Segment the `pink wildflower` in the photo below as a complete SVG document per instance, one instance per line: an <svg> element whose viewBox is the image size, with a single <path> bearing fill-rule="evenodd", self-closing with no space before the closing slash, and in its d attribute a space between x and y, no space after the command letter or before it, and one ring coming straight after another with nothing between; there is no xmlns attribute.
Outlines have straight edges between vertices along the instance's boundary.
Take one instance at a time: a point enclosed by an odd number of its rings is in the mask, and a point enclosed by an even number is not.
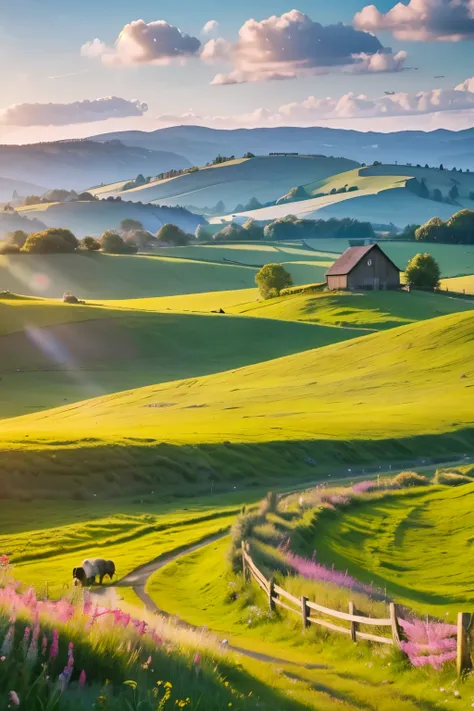
<svg viewBox="0 0 474 711"><path fill-rule="evenodd" d="M43 635L42 640L42 656L45 656L46 654L48 641L46 635Z"/></svg>
<svg viewBox="0 0 474 711"><path fill-rule="evenodd" d="M0 558L0 567L7 567L10 565L10 561L7 555L1 555Z"/></svg>
<svg viewBox="0 0 474 711"><path fill-rule="evenodd" d="M201 660L201 657L199 652L197 652L194 658L194 665L199 665Z"/></svg>
<svg viewBox="0 0 474 711"><path fill-rule="evenodd" d="M3 655L8 656L12 649L15 630L14 624L11 624L8 630L1 647L0 651Z"/></svg>
<svg viewBox="0 0 474 711"><path fill-rule="evenodd" d="M26 627L24 633L23 641L26 646L29 644L31 629L28 627Z"/></svg>
<svg viewBox="0 0 474 711"><path fill-rule="evenodd" d="M20 704L20 700L17 693L13 690L11 690L9 694L10 700L11 703L17 706L21 705Z"/></svg>
<svg viewBox="0 0 474 711"><path fill-rule="evenodd" d="M79 687L82 688L85 686L86 680L86 674L84 670L82 670L79 677Z"/></svg>
<svg viewBox="0 0 474 711"><path fill-rule="evenodd" d="M59 637L57 629L53 629L53 637L50 649L50 657L53 659L57 657L59 650Z"/></svg>

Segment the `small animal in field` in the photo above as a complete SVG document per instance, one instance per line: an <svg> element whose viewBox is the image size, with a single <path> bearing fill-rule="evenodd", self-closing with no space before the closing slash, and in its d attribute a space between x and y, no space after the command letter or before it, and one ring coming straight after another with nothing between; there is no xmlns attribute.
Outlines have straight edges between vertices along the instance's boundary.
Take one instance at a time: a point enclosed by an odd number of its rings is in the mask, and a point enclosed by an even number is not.
<svg viewBox="0 0 474 711"><path fill-rule="evenodd" d="M112 561L99 558L94 559L85 559L80 566L73 569L73 579L75 585L81 584L82 586L95 584L97 575L99 578L99 584L102 584L105 576L108 576L111 581L116 571L114 562Z"/></svg>

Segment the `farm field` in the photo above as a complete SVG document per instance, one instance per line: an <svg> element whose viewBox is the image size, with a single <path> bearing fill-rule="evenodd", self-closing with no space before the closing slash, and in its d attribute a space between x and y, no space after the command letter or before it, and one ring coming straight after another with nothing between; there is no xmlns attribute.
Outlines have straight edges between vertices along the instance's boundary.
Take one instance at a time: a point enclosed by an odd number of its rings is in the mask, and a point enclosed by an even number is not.
<svg viewBox="0 0 474 711"><path fill-rule="evenodd" d="M291 464L294 477L310 475L304 457L311 456L322 466L416 459L425 454L462 454L472 444L472 362L473 314L469 312L450 315L367 336L232 371L128 391L37 414L1 421L0 446L4 455L3 476L7 478L10 466L18 473L9 485L26 481L35 488L32 467L48 490L68 470L69 477L62 479L67 489L87 484L105 487L99 472L116 469L109 487L117 488L119 475L121 490L134 484L126 474L128 466L138 473L142 470L150 484L159 476L162 487L178 486L187 476L199 484L214 471L216 480L230 481L233 477L275 480ZM76 458L87 459L87 474ZM56 459L51 467L52 450Z"/></svg>
<svg viewBox="0 0 474 711"><path fill-rule="evenodd" d="M473 532L472 509L474 497L474 483L463 486L425 491L419 489L415 492L388 496L377 501L353 505L346 511L339 511L335 517L323 517L317 526L313 543L319 561L347 571L364 582L371 582L385 590L397 600L424 614L429 613L453 621L458 611L473 611L473 597L471 557L471 544Z"/></svg>
<svg viewBox="0 0 474 711"><path fill-rule="evenodd" d="M462 292L469 294L474 294L474 274L472 274L467 276L444 279L441 282L441 288L445 288L451 291Z"/></svg>
<svg viewBox="0 0 474 711"><path fill-rule="evenodd" d="M143 311L95 306L70 305L39 299L10 298L0 301L0 417L8 417L45 409L121 390L218 372L329 344L357 336L358 331L267 320L262 323L236 316L230 316Z"/></svg>

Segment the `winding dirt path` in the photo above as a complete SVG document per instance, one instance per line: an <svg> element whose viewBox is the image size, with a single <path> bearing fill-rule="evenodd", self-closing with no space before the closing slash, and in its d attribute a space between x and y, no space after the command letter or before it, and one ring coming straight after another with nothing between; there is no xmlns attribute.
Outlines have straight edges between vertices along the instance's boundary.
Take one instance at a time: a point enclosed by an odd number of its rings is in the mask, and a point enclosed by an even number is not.
<svg viewBox="0 0 474 711"><path fill-rule="evenodd" d="M175 619L177 625L197 631L210 631L205 628L197 626L179 619L159 608L150 596L146 593L145 587L151 575L169 563L198 550L228 535L228 529L202 539L196 543L162 555L147 564L140 566L118 581L115 587L131 587L136 594L150 612ZM255 660L275 664L281 664L294 666L310 670L315 669L329 669L329 665L319 664L304 664L267 655L251 650L228 644L226 638L219 641L228 649Z"/></svg>

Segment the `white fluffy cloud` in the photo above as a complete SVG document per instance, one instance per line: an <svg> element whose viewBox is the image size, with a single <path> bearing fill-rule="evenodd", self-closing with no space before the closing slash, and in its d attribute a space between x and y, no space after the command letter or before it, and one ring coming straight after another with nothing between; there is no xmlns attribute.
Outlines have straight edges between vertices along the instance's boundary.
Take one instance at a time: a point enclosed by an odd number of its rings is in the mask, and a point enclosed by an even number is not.
<svg viewBox="0 0 474 711"><path fill-rule="evenodd" d="M392 54L390 48L385 48L373 34L342 24L324 26L314 21L307 15L295 9L280 16L273 16L261 21L250 19L240 28L237 42L231 45L227 43L225 57L221 49L220 60L225 58L233 63L233 69L227 74L218 74L212 84L231 84L274 79L287 79L306 74L323 73L336 69L375 72L401 71L406 59L406 53ZM215 48L205 46L203 53L209 57Z"/></svg>
<svg viewBox="0 0 474 711"><path fill-rule="evenodd" d="M86 57L93 58L100 58L103 63L110 66L118 66L140 64L165 64L175 59L183 59L187 57L198 56L201 48L201 43L198 38L185 34L178 28L162 20L146 23L140 19L125 25L121 31L113 47L106 44L97 38L84 44L81 49L81 54Z"/></svg>
<svg viewBox="0 0 474 711"><path fill-rule="evenodd" d="M215 20L209 20L204 26L202 30L202 33L206 35L211 35L217 32L219 28L219 23Z"/></svg>
<svg viewBox="0 0 474 711"><path fill-rule="evenodd" d="M470 78L453 89L437 89L413 93L400 92L393 95L370 98L363 94L351 92L339 97L319 97L311 96L300 102L294 102L282 105L275 112L260 108L248 113L233 116L223 115L200 115L191 110L181 115L162 115L157 117L158 123L169 125L183 124L202 125L226 128L293 125L300 126L311 126L319 121L373 118L394 118L404 116L420 116L426 114L459 111L474 110L474 78Z"/></svg>
<svg viewBox="0 0 474 711"><path fill-rule="evenodd" d="M474 0L410 0L407 5L399 2L390 10L386 13L381 13L374 4L366 6L354 16L354 24L357 28L371 32L382 30L390 30L397 39L406 40L434 40L457 41L474 37Z"/></svg>
<svg viewBox="0 0 474 711"><path fill-rule="evenodd" d="M30 104L26 103L13 105L0 111L0 126L59 126L100 121L112 118L122 118L144 115L148 109L148 105L135 99L131 101L118 97L107 97L94 100L86 100L65 104L54 103L44 104L38 103Z"/></svg>

